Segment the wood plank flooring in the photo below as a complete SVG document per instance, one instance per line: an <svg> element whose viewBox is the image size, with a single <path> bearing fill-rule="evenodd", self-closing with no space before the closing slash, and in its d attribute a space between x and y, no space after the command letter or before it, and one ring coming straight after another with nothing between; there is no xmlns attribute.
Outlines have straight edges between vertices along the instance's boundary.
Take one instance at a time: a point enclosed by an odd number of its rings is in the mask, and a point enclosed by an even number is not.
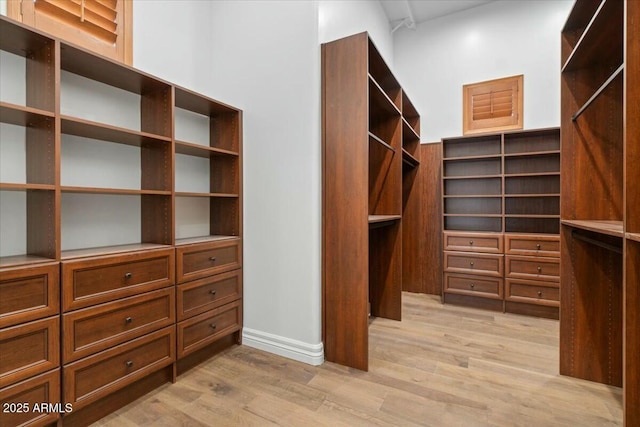
<svg viewBox="0 0 640 427"><path fill-rule="evenodd" d="M558 375L558 321L491 312L440 304L437 297L418 294L403 293L403 322L373 318L370 327L370 372L363 372L328 363L314 367L244 346L234 347L181 376L176 384L167 384L117 412L99 421L96 426L122 427L133 426L263 426L274 425L297 426L536 426L592 426L597 427L622 425L622 389Z"/></svg>

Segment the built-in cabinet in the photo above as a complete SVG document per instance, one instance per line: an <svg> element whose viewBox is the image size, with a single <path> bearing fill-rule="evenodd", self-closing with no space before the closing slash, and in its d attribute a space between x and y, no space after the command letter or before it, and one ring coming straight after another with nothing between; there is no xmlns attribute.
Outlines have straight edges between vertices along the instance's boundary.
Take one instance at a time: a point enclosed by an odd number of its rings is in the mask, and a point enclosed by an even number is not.
<svg viewBox="0 0 640 427"><path fill-rule="evenodd" d="M553 318L558 318L560 286L559 282L560 158L560 131L556 128L510 132L468 137L442 139L443 249L443 293L445 302L469 305L495 310Z"/></svg>
<svg viewBox="0 0 640 427"><path fill-rule="evenodd" d="M0 247L0 403L29 403L31 410L0 412L1 425L88 424L162 383L171 380L221 347L242 341L242 111L97 55L2 17L0 21L1 84L0 99L0 158L0 225L3 238ZM33 403L61 404L50 411L34 412Z"/></svg>
<svg viewBox="0 0 640 427"><path fill-rule="evenodd" d="M566 375L623 387L625 426L640 425L640 268L640 193L638 189L640 153L640 56L640 5L638 1L578 0L570 13L561 35L561 115L562 147L561 272L560 372Z"/></svg>
<svg viewBox="0 0 640 427"><path fill-rule="evenodd" d="M420 197L419 191L412 191L419 163L420 143L420 117L366 32L322 45L323 155L323 340L326 360L365 370L368 366L368 327L369 315L401 320L402 275L411 275L402 270L416 264L403 261L419 245L414 236L407 236L406 232L416 233L414 229L403 227L403 207L411 203L411 197Z"/></svg>

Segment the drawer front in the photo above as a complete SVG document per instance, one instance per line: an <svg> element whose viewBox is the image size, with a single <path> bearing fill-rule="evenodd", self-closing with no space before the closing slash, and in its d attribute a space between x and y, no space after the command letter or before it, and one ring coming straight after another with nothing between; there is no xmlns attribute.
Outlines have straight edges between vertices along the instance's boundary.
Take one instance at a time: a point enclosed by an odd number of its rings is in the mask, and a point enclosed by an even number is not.
<svg viewBox="0 0 640 427"><path fill-rule="evenodd" d="M489 255L458 252L445 252L444 257L444 261L445 271L450 272L458 272L470 274L478 274L499 277L503 276L503 255Z"/></svg>
<svg viewBox="0 0 640 427"><path fill-rule="evenodd" d="M41 426L56 422L64 408L60 399L60 369L55 370L21 382L9 387L0 389L0 426ZM53 404L54 408L58 412L40 412L33 409L36 404L41 405L42 403ZM9 407L12 411L6 412L1 410L8 405L14 405ZM15 412L19 408L24 410L20 412ZM18 407L17 403L24 404Z"/></svg>
<svg viewBox="0 0 640 427"><path fill-rule="evenodd" d="M543 235L511 235L507 234L505 237L505 253L512 255L518 255L542 257L552 257L559 258L560 252L560 245L559 236Z"/></svg>
<svg viewBox="0 0 640 427"><path fill-rule="evenodd" d="M63 370L64 384L64 397L65 403L71 403L76 410L140 379L145 376L172 363L175 359L175 327L168 327L163 329L65 366Z"/></svg>
<svg viewBox="0 0 640 427"><path fill-rule="evenodd" d="M518 278L538 280L559 281L559 259L549 258L519 257L513 256L506 256L506 278Z"/></svg>
<svg viewBox="0 0 640 427"><path fill-rule="evenodd" d="M69 313L63 314L64 337L64 364L75 360L172 324L175 322L175 309L174 288L167 288L145 294Z"/></svg>
<svg viewBox="0 0 640 427"><path fill-rule="evenodd" d="M507 279L506 284L506 299L510 301L520 302L559 307L559 296L560 290L557 283L549 282L541 282L527 281Z"/></svg>
<svg viewBox="0 0 640 427"><path fill-rule="evenodd" d="M53 317L11 327L0 330L0 387L4 387L19 381L55 368L59 367L59 316Z"/></svg>
<svg viewBox="0 0 640 427"><path fill-rule="evenodd" d="M43 265L14 268L0 271L0 328L9 326L53 315L59 313L59 263L52 263Z"/></svg>
<svg viewBox="0 0 640 427"><path fill-rule="evenodd" d="M486 297L484 298L502 299L503 295L503 280L499 278L495 278L479 276L457 274L445 273L444 277L445 287L445 292L468 295Z"/></svg>
<svg viewBox="0 0 640 427"><path fill-rule="evenodd" d="M494 233L458 233L444 232L444 251L462 251L482 253L494 253L499 254L503 253L503 238L502 234Z"/></svg>
<svg viewBox="0 0 640 427"><path fill-rule="evenodd" d="M236 269L241 266L241 243L240 239L233 239L217 242L176 247L177 267L177 280L179 283L204 277L219 273Z"/></svg>
<svg viewBox="0 0 640 427"><path fill-rule="evenodd" d="M84 307L166 287L174 284L175 253L173 249L157 250L71 261L63 261L62 266L63 290L63 307L65 311Z"/></svg>
<svg viewBox="0 0 640 427"><path fill-rule="evenodd" d="M203 314L197 316L182 322L178 323L178 359L213 342L222 337L241 329L242 323L242 301L240 300Z"/></svg>
<svg viewBox="0 0 640 427"><path fill-rule="evenodd" d="M242 297L242 270L236 270L234 271L189 282L177 286L177 316L179 321L213 309L234 301Z"/></svg>

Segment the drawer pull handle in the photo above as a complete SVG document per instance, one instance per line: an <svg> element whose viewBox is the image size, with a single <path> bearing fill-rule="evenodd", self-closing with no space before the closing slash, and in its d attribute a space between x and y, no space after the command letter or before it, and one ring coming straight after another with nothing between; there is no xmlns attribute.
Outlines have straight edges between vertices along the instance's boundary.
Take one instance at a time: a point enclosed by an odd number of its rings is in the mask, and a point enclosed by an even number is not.
<svg viewBox="0 0 640 427"><path fill-rule="evenodd" d="M216 328L216 324L211 324L210 327L215 330Z"/></svg>
<svg viewBox="0 0 640 427"><path fill-rule="evenodd" d="M130 317L126 317L125 319L125 323L129 324L132 323L132 318Z"/></svg>
<svg viewBox="0 0 640 427"><path fill-rule="evenodd" d="M216 257L209 257L209 261L213 261L212 262L216 261Z"/></svg>
<svg viewBox="0 0 640 427"><path fill-rule="evenodd" d="M537 270L539 274L542 270L542 267L540 266L539 267L538 265Z"/></svg>
<svg viewBox="0 0 640 427"><path fill-rule="evenodd" d="M472 241L471 239L469 242L469 245L473 245L474 243L473 239Z"/></svg>
<svg viewBox="0 0 640 427"><path fill-rule="evenodd" d="M542 297L542 291L538 291L537 294L539 298Z"/></svg>
<svg viewBox="0 0 640 427"><path fill-rule="evenodd" d="M470 287L473 289L475 286L476 285L472 283L471 285L470 283Z"/></svg>
<svg viewBox="0 0 640 427"><path fill-rule="evenodd" d="M133 365L133 361L129 360L125 362L127 363L126 364L127 368L131 368Z"/></svg>
<svg viewBox="0 0 640 427"><path fill-rule="evenodd" d="M212 295L216 295L217 291L215 290L211 290L210 293Z"/></svg>
<svg viewBox="0 0 640 427"><path fill-rule="evenodd" d="M474 266L474 262L470 262L470 266Z"/></svg>
<svg viewBox="0 0 640 427"><path fill-rule="evenodd" d="M536 247L539 251L541 249L541 245L538 243L537 245L536 243Z"/></svg>
<svg viewBox="0 0 640 427"><path fill-rule="evenodd" d="M126 272L124 276L125 278L126 279L130 279L132 277L132 273L128 272L127 273Z"/></svg>

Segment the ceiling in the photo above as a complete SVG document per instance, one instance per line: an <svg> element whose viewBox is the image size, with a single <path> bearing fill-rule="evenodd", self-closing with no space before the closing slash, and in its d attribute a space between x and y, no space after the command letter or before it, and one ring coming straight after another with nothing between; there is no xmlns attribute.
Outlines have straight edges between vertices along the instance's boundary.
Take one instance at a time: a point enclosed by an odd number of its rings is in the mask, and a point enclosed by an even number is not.
<svg viewBox="0 0 640 427"><path fill-rule="evenodd" d="M380 0L380 1L389 21L394 29L400 28L403 24L409 28L415 28L415 25L433 19L482 5L490 2L493 0Z"/></svg>

